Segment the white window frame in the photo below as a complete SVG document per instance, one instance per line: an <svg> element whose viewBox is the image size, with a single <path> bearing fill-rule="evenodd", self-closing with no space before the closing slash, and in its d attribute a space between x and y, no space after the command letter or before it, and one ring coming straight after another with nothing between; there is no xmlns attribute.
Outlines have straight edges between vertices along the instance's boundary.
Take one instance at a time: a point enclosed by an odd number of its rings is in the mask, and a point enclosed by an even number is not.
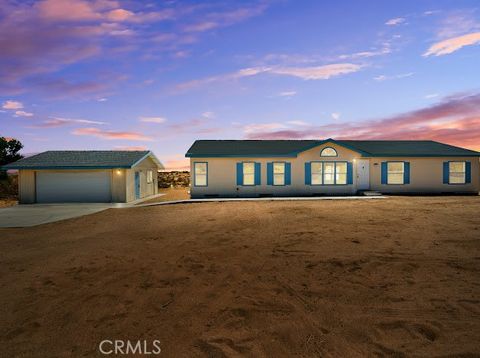
<svg viewBox="0 0 480 358"><path fill-rule="evenodd" d="M466 162L464 161L450 161L449 164L449 184L466 184ZM461 171L453 171L452 168L452 164L462 164L463 170ZM455 179L455 174L461 174L464 180L460 181L459 181ZM454 178L453 182L452 178Z"/></svg>
<svg viewBox="0 0 480 358"><path fill-rule="evenodd" d="M390 185L404 185L405 183L405 162L401 161L391 161L387 162L387 184ZM390 164L401 164L402 166L402 171L390 169ZM394 181L390 179L390 175L401 175L401 182L394 182Z"/></svg>
<svg viewBox="0 0 480 358"><path fill-rule="evenodd" d="M147 170L146 180L148 184L154 183L153 182L153 170Z"/></svg>
<svg viewBox="0 0 480 358"><path fill-rule="evenodd" d="M243 186L255 186L255 162L243 162L242 165L243 179L242 177ZM247 173L245 169L246 169L246 166L250 166L250 164L252 168L252 172L251 173ZM250 178L252 179L251 183L247 181L246 182L246 178Z"/></svg>
<svg viewBox="0 0 480 358"><path fill-rule="evenodd" d="M320 155L322 157L337 157L338 155L337 150L332 147L326 147L322 149ZM328 151L334 151L330 153L332 154L325 153Z"/></svg>
<svg viewBox="0 0 480 358"><path fill-rule="evenodd" d="M208 162L194 162L194 186L197 187L207 187L208 185ZM204 165L205 167L205 173L200 173L197 169L198 164L199 165ZM198 184L199 181L198 178L203 178L205 184Z"/></svg>
<svg viewBox="0 0 480 358"><path fill-rule="evenodd" d="M276 186L284 186L285 184L286 163L284 162L273 162L272 167L273 165L273 185ZM279 165L281 166L282 170L277 170L277 169Z"/></svg>
<svg viewBox="0 0 480 358"><path fill-rule="evenodd" d="M310 175L311 173L310 181L310 185L336 185L348 185L348 162L344 161L311 161L310 164ZM333 173L328 173L333 176L333 183L325 183L325 164L333 164ZM345 183L338 183L337 178L337 174L345 174ZM338 172L337 169L338 164L343 164L345 168L345 172Z"/></svg>
<svg viewBox="0 0 480 358"><path fill-rule="evenodd" d="M310 166L311 174L311 185L323 185L323 162L322 162L316 161L318 162L311 162ZM314 168L314 164L315 166L315 171Z"/></svg>
<svg viewBox="0 0 480 358"><path fill-rule="evenodd" d="M335 162L335 170L334 168L335 176L335 185L347 185L348 179L347 175L348 169L348 163L346 162ZM345 175L344 176L344 182L339 183L339 174ZM344 165L345 171L343 172L339 172L338 168L341 163L343 167Z"/></svg>

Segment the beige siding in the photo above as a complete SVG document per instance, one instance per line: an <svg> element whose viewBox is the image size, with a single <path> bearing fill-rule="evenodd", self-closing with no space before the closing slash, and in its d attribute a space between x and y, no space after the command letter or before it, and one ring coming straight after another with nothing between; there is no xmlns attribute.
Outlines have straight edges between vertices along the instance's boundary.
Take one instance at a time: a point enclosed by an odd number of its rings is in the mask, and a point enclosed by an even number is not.
<svg viewBox="0 0 480 358"><path fill-rule="evenodd" d="M112 202L117 202L119 203L127 201L127 192L126 188L127 176L127 169L113 169L112 172L111 179L112 177L111 188Z"/></svg>
<svg viewBox="0 0 480 358"><path fill-rule="evenodd" d="M354 185L317 186L305 185L305 162L316 161L344 161L353 162L353 159L360 157L357 153L337 145L326 143L325 145L319 146L303 152L296 157L245 158L191 158L191 193L193 197L200 197L206 195L235 196L247 196L270 195L280 196L309 195L332 193L337 194L352 194L356 192L355 183L355 171L354 174ZM244 161L248 162L252 161L261 163L261 185L255 186L236 186L236 163ZM267 185L267 163L278 161L291 162L291 185L285 186L277 186ZM208 162L208 187L198 187L194 186L193 174L193 164L196 162ZM320 157L320 151L326 147L334 147L337 151L339 157Z"/></svg>
<svg viewBox="0 0 480 358"><path fill-rule="evenodd" d="M456 158L449 157L435 158L407 158L372 158L370 168L370 177L371 189L386 193L431 193L454 192L480 192L479 173L479 159L474 157ZM388 161L405 161L410 163L410 184L404 185L389 185L381 184L381 163ZM471 184L454 185L443 184L443 161L471 161Z"/></svg>
<svg viewBox="0 0 480 358"><path fill-rule="evenodd" d="M476 192L480 191L479 174L479 158L362 158L361 154L330 142L303 152L299 153L297 157L271 158L190 158L191 174L191 197L201 197L211 195L242 197L264 195L288 196L324 194L355 194L357 190L357 177L355 159L367 159L370 163L370 189L386 193L431 193L454 192ZM313 161L345 161L353 163L353 185L325 185L321 186L305 185L305 163ZM410 162L410 185L381 185L381 161L398 160ZM443 184L443 162L450 160L464 160L471 161L472 176L470 184L460 185L453 185ZM244 161L261 163L261 185L255 186L236 186L236 163ZM291 163L291 186L275 186L267 185L267 162L283 161ZM194 172L193 167L195 162L208 162L208 187L194 186ZM321 150L327 146L337 149L338 157L320 157Z"/></svg>
<svg viewBox="0 0 480 358"><path fill-rule="evenodd" d="M19 202L23 204L29 204L35 202L35 172L32 170L19 170L19 174L18 178L19 182Z"/></svg>
<svg viewBox="0 0 480 358"><path fill-rule="evenodd" d="M127 193L127 201L131 201L135 200L135 172L140 172L140 198L144 198L158 193L158 188L157 167L151 158L147 158L139 163L132 169L127 171L126 175ZM152 169L153 173L153 183L147 183L147 171Z"/></svg>

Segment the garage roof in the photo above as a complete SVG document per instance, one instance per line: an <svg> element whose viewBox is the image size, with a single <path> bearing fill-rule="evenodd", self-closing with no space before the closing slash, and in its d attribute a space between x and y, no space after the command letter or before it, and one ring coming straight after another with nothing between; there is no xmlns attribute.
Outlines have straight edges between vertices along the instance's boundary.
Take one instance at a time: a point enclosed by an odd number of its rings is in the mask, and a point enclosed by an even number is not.
<svg viewBox="0 0 480 358"><path fill-rule="evenodd" d="M334 143L355 151L366 157L467 157L476 157L480 156L479 152L428 140L340 140L328 139L326 140L196 140L186 153L186 157L295 157L301 152L328 143Z"/></svg>
<svg viewBox="0 0 480 358"><path fill-rule="evenodd" d="M148 157L150 157L157 165L160 170L164 167L151 151L47 151L20 160L5 166L2 169L96 169L131 168Z"/></svg>

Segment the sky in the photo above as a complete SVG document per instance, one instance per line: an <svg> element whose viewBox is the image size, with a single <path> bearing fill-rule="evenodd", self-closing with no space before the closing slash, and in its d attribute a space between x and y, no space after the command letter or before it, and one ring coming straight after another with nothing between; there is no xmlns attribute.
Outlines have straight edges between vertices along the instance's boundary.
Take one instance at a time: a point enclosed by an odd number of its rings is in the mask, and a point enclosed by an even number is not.
<svg viewBox="0 0 480 358"><path fill-rule="evenodd" d="M27 155L47 150L152 150L168 169L188 169L188 161L183 156L192 143L198 139L431 139L480 151L480 1L454 0L357 1L275 0L229 1L184 1L62 0L20 1L0 0L0 136L19 139L24 145L23 153Z"/></svg>

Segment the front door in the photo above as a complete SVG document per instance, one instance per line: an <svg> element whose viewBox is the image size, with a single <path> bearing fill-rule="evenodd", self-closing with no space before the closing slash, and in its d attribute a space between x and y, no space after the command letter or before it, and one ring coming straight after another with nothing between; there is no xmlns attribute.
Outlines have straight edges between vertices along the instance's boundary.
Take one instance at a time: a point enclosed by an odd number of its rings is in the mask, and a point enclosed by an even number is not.
<svg viewBox="0 0 480 358"><path fill-rule="evenodd" d="M140 174L139 172L135 172L135 199L140 199Z"/></svg>
<svg viewBox="0 0 480 358"><path fill-rule="evenodd" d="M357 159L356 162L356 172L357 186L357 190L367 190L370 188L369 173L369 160L361 159Z"/></svg>

